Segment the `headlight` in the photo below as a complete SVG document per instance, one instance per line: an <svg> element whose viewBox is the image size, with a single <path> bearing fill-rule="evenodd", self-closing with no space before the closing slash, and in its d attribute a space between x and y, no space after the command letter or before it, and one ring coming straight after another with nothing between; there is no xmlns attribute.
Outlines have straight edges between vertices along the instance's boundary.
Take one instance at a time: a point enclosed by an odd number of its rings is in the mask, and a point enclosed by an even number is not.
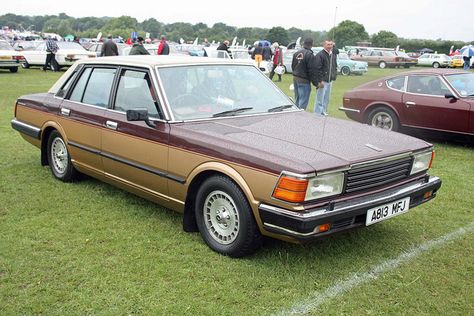
<svg viewBox="0 0 474 316"><path fill-rule="evenodd" d="M308 184L306 193L305 200L317 199L342 193L344 181L344 173L340 172L332 173L321 175L315 177L310 179Z"/></svg>
<svg viewBox="0 0 474 316"><path fill-rule="evenodd" d="M336 172L324 174L316 176L312 175L298 175L287 172L283 172L278 181L272 195L275 198L292 203L301 203L310 200L318 199L342 193L344 181L344 172Z"/></svg>
<svg viewBox="0 0 474 316"><path fill-rule="evenodd" d="M427 151L429 152L425 152L419 153L414 155L414 159L411 171L410 173L411 175L426 170L430 168L433 160L434 158L434 151Z"/></svg>

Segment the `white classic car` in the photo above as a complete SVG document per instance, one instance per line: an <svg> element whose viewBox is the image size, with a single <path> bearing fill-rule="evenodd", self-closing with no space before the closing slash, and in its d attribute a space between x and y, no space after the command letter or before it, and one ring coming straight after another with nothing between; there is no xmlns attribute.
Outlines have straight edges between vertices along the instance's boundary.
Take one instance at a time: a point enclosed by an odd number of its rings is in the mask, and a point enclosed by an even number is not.
<svg viewBox="0 0 474 316"><path fill-rule="evenodd" d="M56 54L56 60L60 67L70 66L76 61L81 59L90 58L94 58L97 56L95 52L91 52L86 50L80 45L76 43L72 42L64 42L58 41L57 44L59 48L58 52ZM29 68L31 66L40 66L44 65L46 58L47 53L46 48L46 43L45 41L31 50L26 50L22 51L25 61L22 66L25 68Z"/></svg>
<svg viewBox="0 0 474 316"><path fill-rule="evenodd" d="M445 54L431 54L427 53L422 55L418 57L418 65L421 66L430 66L434 68L447 67L451 67L452 65L452 58Z"/></svg>
<svg viewBox="0 0 474 316"><path fill-rule="evenodd" d="M8 69L13 73L18 71L18 68L24 60L23 54L22 56L21 53L16 52L8 42L2 40L1 42L0 40L0 69Z"/></svg>

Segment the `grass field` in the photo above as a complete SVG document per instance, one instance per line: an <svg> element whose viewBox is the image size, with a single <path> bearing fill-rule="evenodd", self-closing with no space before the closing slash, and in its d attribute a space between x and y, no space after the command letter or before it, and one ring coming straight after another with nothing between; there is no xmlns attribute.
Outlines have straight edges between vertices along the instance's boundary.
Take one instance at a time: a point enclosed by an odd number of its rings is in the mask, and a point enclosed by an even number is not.
<svg viewBox="0 0 474 316"><path fill-rule="evenodd" d="M264 247L254 255L243 259L232 259L217 254L208 248L197 233L190 234L182 232L180 215L113 187L89 178L71 185L54 180L48 168L40 166L40 152L21 138L10 126L15 100L20 95L46 91L60 75L35 69L20 70L16 75L0 70L0 315L35 314L55 315L86 314L125 315L134 314L219 315L257 315L299 313L334 315L474 315L474 148L452 143L435 143L437 155L431 174L442 177L443 185L436 199L401 216L374 226L331 237L306 245L295 245L268 239ZM368 74L361 76L339 77L335 83L329 112L331 116L344 117L338 110L343 92L362 83L399 70L371 68ZM292 77L286 74L280 86L286 93ZM442 237L461 228L467 229L452 239ZM444 241L430 248L422 246L440 238ZM312 110L314 91L310 102Z"/></svg>

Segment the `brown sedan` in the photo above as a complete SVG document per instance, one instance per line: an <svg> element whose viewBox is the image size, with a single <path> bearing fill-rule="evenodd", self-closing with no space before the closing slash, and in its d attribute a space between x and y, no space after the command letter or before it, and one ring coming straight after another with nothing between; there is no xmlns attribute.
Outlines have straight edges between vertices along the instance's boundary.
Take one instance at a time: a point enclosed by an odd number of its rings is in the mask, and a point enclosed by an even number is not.
<svg viewBox="0 0 474 316"><path fill-rule="evenodd" d="M199 231L209 247L222 254L237 257L249 254L261 245L263 235L293 242L301 242L352 228L371 225L400 214L434 198L441 185L441 179L427 175L433 156L432 145L421 140L348 121L317 116L301 110L254 66L247 63L218 59L152 56L127 56L76 62L47 93L24 96L17 100L12 126L25 139L41 149L41 164L50 166L53 176L62 181L72 181L81 172L137 194L183 214L183 226L186 231Z"/></svg>
<svg viewBox="0 0 474 316"><path fill-rule="evenodd" d="M343 106L339 109L344 111L349 118L364 123L390 130L398 130L402 127L406 127L460 135L474 136L474 73L449 69L434 69L430 70L415 71L398 74L370 82L345 93L343 97Z"/></svg>
<svg viewBox="0 0 474 316"><path fill-rule="evenodd" d="M416 61L411 58L407 56L402 56L400 53L393 50L366 50L368 51L363 51L359 54L355 54L351 56L351 60L363 61L367 62L369 66L377 66L383 69L389 67L403 67L408 68L411 66L416 65Z"/></svg>

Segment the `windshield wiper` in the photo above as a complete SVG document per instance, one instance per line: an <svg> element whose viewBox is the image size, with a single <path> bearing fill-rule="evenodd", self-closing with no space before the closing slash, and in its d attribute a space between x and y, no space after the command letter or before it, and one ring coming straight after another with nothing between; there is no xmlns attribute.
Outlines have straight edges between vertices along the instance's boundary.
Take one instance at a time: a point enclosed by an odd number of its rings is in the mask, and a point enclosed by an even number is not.
<svg viewBox="0 0 474 316"><path fill-rule="evenodd" d="M274 112L283 111L285 109L293 107L295 105L289 104L287 105L279 106L272 108L269 109L268 112Z"/></svg>
<svg viewBox="0 0 474 316"><path fill-rule="evenodd" d="M242 108L238 108L230 110L217 113L212 116L215 117L232 116L234 116L239 113L246 111L251 110L254 108L252 107L240 107Z"/></svg>

